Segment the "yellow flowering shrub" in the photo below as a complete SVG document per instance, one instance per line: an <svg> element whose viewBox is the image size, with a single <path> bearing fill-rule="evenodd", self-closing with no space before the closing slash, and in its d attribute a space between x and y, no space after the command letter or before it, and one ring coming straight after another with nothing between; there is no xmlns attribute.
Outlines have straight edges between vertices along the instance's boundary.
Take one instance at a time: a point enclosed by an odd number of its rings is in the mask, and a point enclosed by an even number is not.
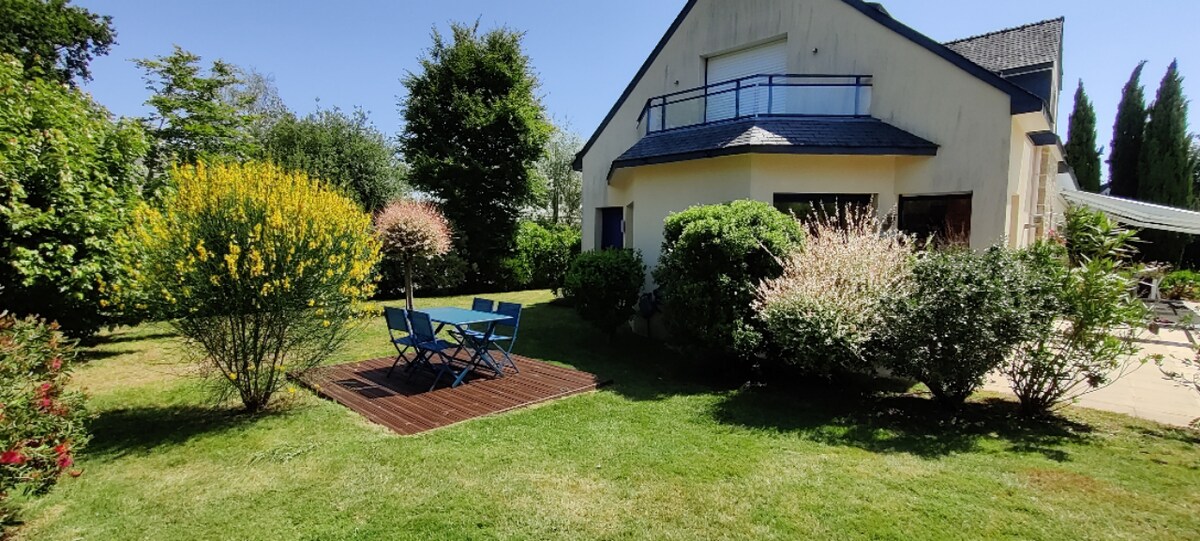
<svg viewBox="0 0 1200 541"><path fill-rule="evenodd" d="M380 257L380 245L373 232L371 218L351 200L303 173L291 172L267 163L182 166L172 172L177 191L158 208L143 207L136 213L133 227L122 236L131 283L110 285L124 312L144 311L150 317L170 320L182 335L198 343L226 392L238 394L249 410L266 407L272 394L285 384L285 373L310 368L334 351L345 340L359 303L374 294L374 268Z"/></svg>

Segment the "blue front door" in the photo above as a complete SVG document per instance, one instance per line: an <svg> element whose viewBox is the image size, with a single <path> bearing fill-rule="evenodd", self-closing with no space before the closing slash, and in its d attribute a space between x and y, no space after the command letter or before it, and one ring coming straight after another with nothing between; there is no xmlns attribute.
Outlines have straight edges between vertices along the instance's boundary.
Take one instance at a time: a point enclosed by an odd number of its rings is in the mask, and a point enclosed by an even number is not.
<svg viewBox="0 0 1200 541"><path fill-rule="evenodd" d="M601 208L601 238L600 249L622 249L624 246L624 209L620 207Z"/></svg>

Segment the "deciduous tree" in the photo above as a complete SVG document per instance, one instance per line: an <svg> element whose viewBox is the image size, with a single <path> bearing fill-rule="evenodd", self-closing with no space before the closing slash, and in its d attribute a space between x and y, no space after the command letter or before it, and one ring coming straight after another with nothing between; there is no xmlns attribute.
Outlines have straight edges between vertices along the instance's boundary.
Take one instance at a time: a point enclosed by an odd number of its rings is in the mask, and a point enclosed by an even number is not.
<svg viewBox="0 0 1200 541"><path fill-rule="evenodd" d="M476 288L496 281L501 260L512 253L520 212L535 200L534 167L543 153L551 128L536 92L539 83L522 48L522 33L503 28L480 34L478 25L452 24L450 37L433 32L433 44L421 61L420 72L407 75L403 82L407 95L401 102L405 125L400 144L410 169L409 183L443 202L443 209L456 230L459 253L472 265L469 280Z"/></svg>
<svg viewBox="0 0 1200 541"><path fill-rule="evenodd" d="M0 52L17 57L27 72L37 72L48 78L74 85L77 79L91 80L89 65L94 57L107 54L116 36L110 17L98 15L80 7L70 5L70 0L1 0L0 5Z"/></svg>

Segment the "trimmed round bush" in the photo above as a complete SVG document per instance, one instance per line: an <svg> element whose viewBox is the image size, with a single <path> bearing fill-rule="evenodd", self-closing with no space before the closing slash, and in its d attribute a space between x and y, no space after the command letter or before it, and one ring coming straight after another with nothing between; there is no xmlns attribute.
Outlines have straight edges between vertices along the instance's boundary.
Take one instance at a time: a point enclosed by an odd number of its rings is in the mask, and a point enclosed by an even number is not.
<svg viewBox="0 0 1200 541"><path fill-rule="evenodd" d="M622 325L627 324L634 313L645 278L645 267L639 253L632 249L591 251L583 253L575 259L565 278L564 293L574 300L575 307L582 318L611 335Z"/></svg>
<svg viewBox="0 0 1200 541"><path fill-rule="evenodd" d="M763 335L754 319L753 305L758 284L763 280L777 278L784 271L783 259L803 242L803 230L797 221L768 204L756 201L743 200L719 205L698 206L670 216L665 221L661 260L653 275L660 288L665 320L673 342L689 353L706 357L747 359L759 349Z"/></svg>
<svg viewBox="0 0 1200 541"><path fill-rule="evenodd" d="M134 226L123 241L129 252L129 273L133 281L125 307L146 310L152 317L169 320L181 335L198 344L222 395L237 395L249 411L262 410L286 381L286 373L310 369L342 345L348 335L359 303L374 293L373 270L379 259L380 247L369 217L355 202L302 173L285 171L271 164L251 163L209 166L203 164L175 169L172 173L178 191L164 201L161 209L146 207L137 212Z"/></svg>
<svg viewBox="0 0 1200 541"><path fill-rule="evenodd" d="M7 508L6 498L16 489L38 494L48 491L62 474L68 472L73 464L73 455L89 440L84 428L85 417L84 398L80 392L67 390L71 366L75 356L73 344L64 338L56 326L31 317L18 319L8 314L0 314L0 526L11 518L12 511Z"/></svg>
<svg viewBox="0 0 1200 541"><path fill-rule="evenodd" d="M914 266L911 287L907 294L886 300L883 307L883 319L876 337L868 347L880 364L926 385L938 401L948 406L959 406L982 384L987 374L998 367L1027 335L1029 308L1016 293L1024 286L1023 269L1014 252L996 247L982 253L961 249L925 253Z"/></svg>

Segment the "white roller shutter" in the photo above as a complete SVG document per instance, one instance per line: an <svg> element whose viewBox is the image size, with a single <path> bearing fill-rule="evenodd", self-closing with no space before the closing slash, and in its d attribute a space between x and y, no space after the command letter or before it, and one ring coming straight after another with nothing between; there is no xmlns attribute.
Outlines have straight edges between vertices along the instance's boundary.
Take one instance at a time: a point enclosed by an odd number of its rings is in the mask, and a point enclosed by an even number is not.
<svg viewBox="0 0 1200 541"><path fill-rule="evenodd" d="M767 91L765 87L749 88L740 91L740 100L734 95L735 83L718 84L753 75L783 74L787 72L787 42L782 40L709 58L707 62L706 83L711 86L709 92L731 91L707 98L706 118L708 122L732 118L738 113L744 116L766 111L767 99ZM742 85L758 83L766 85L766 78L742 81Z"/></svg>

